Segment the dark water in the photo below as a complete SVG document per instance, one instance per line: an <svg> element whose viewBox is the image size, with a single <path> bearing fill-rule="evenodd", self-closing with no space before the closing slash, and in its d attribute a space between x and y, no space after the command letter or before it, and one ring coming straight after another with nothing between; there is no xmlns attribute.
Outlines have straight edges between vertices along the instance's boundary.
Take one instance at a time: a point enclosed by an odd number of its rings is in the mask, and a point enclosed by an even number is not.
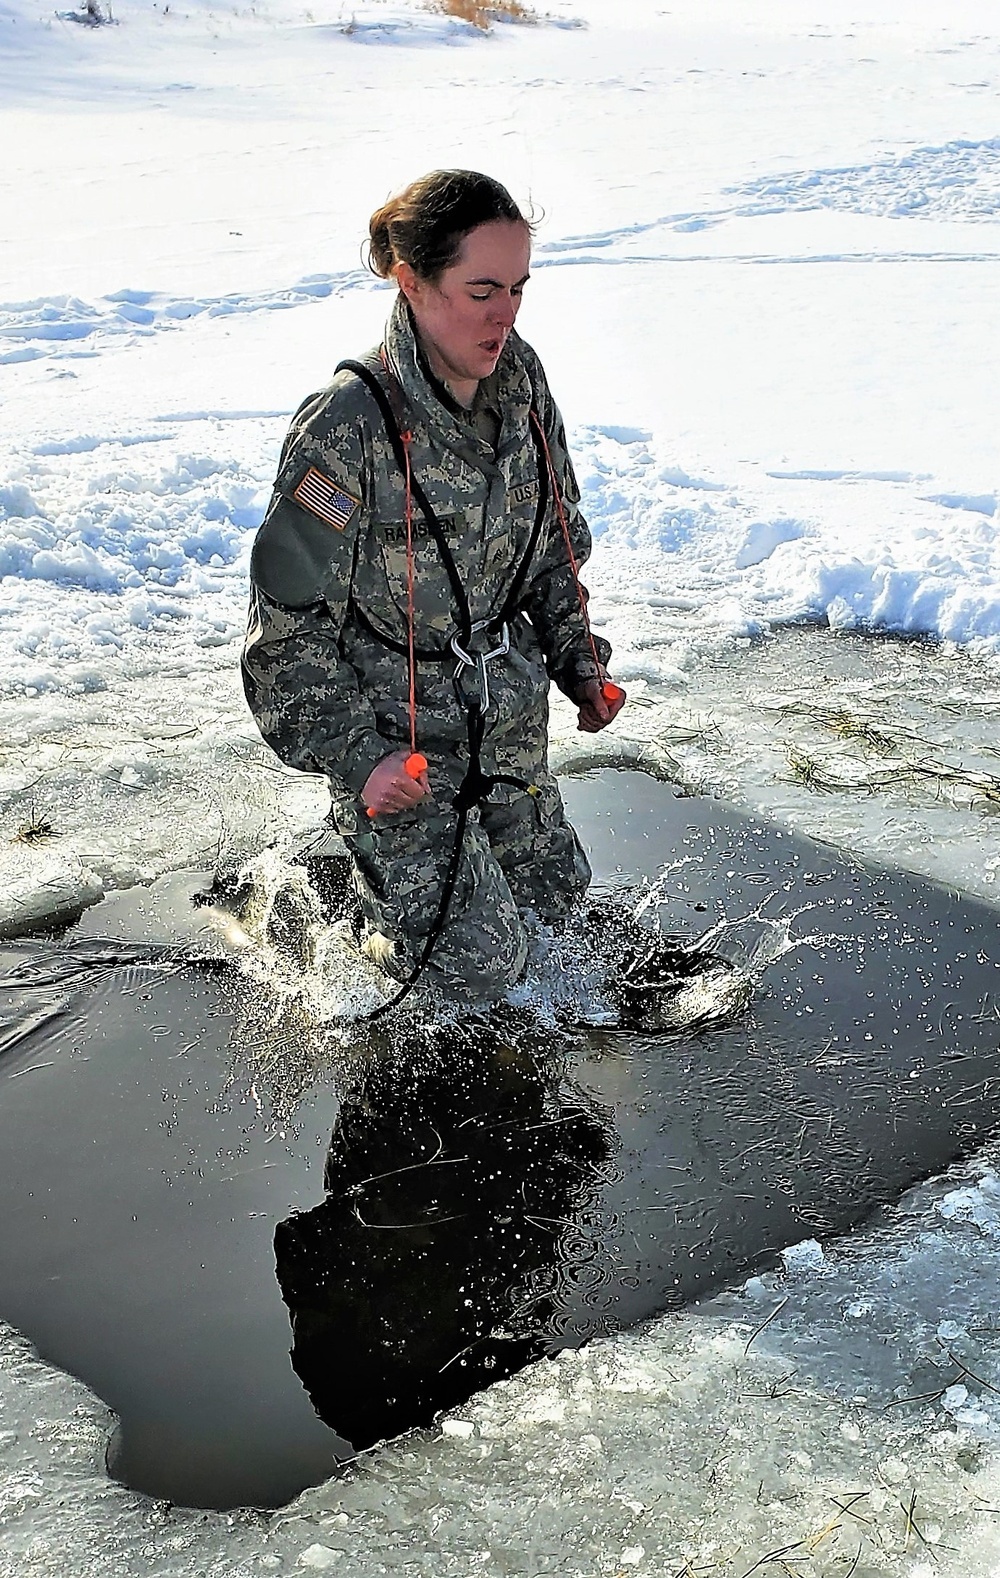
<svg viewBox="0 0 1000 1578"><path fill-rule="evenodd" d="M566 783L566 799L606 887L682 862L664 884L661 926L691 939L723 918L730 923L713 945L738 966L789 930L801 942L766 966L748 1003L733 1021L673 1036L615 1029L539 1028L513 1014L463 1031L384 1037L364 1055L332 1056L288 1118L259 1074L260 1056L246 1039L268 1008L234 972L158 961L154 944L191 928L193 880L136 895L88 915L85 928L59 945L5 944L0 961L0 1314L27 1333L45 1356L85 1379L121 1417L109 1460L115 1475L149 1493L196 1505L279 1504L372 1441L420 1423L529 1359L677 1306L766 1264L789 1242L847 1231L993 1132L1000 1079L997 912L922 882L849 863L830 851L636 775L607 773ZM294 1022L284 1028L290 1061L296 1053Z"/></svg>

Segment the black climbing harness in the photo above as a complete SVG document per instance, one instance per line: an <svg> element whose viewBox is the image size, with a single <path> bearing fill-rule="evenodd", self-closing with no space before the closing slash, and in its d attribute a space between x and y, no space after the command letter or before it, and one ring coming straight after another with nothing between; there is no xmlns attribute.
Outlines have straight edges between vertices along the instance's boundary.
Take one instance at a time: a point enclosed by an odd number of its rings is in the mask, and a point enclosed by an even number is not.
<svg viewBox="0 0 1000 1578"><path fill-rule="evenodd" d="M482 750L490 706L489 663L506 656L510 649L510 628L539 539L549 500L550 465L540 421L532 402L528 423L539 464L539 501L529 539L500 610L486 620L473 621L468 597L445 533L418 479L412 475L407 450L409 439L403 393L382 352L377 366L351 360L341 362L335 372L350 371L363 381L378 406L393 453L432 535L448 579L459 620L446 649L417 648L411 639L406 645L378 629L352 598L352 612L366 632L392 652L425 662L457 661L453 681L456 697L467 718L468 765L453 802L457 818L455 836L442 887L439 908L411 974L391 998L363 1017L371 1022L400 1005L413 989L429 961L445 927L456 886L470 811L487 799L497 785L506 784L531 794L535 787L509 774L485 774L482 769Z"/></svg>

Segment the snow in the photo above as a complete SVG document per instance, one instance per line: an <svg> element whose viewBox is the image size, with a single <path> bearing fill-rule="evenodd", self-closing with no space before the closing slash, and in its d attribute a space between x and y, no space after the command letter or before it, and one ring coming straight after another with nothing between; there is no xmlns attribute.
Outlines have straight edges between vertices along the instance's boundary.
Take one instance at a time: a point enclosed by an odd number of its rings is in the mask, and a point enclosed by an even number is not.
<svg viewBox="0 0 1000 1578"><path fill-rule="evenodd" d="M1000 404L1000 28L980 0L860 0L851 8L809 0L548 0L534 25L478 29L403 0L339 3L118 0L114 27L86 28L40 0L0 0L0 203L13 220L0 240L0 933L186 865L227 865L314 828L324 811L321 786L283 771L256 739L237 684L249 552L291 410L339 361L376 341L391 298L358 255L370 212L387 192L434 165L471 163L499 175L538 218L533 272L519 326L541 354L568 422L596 547L586 578L632 703L609 734L581 741L568 706L554 707L554 760L562 767L634 762L858 851L993 897L1000 865L993 719L1000 704L1000 487L995 417ZM532 1370L487 1393L443 1430L374 1453L356 1479L318 1489L274 1522L155 1508L109 1483L102 1469L105 1411L8 1334L2 1342L4 1577L108 1572L221 1575L321 1569L388 1571L743 1572L770 1550L804 1539L817 1568L863 1570L976 1577L999 1571L995 1395L947 1362L938 1399L881 1411L856 1398L928 1392L911 1368L949 1348L997 1382L988 1290L999 1233L996 1174L985 1164L916 1199L858 1248L786 1246L784 1269L711 1308ZM845 1488L865 1494L869 1520L822 1535ZM790 1289L790 1303L743 1352L752 1330ZM936 647L871 640L886 634L934 638ZM899 1511L914 1490L919 1539Z"/></svg>
<svg viewBox="0 0 1000 1578"><path fill-rule="evenodd" d="M66 861L126 877L201 857L202 841L143 847L149 826L169 817L178 772L215 802L225 765L202 733L215 713L246 761L258 751L233 677L244 617L247 557L291 409L340 359L378 339L390 294L363 269L358 250L373 203L403 179L396 125L413 125L419 167L466 158L467 107L475 102L477 162L499 173L538 216L534 269L520 325L542 353L568 420L595 542L591 606L636 702L595 756L611 749L858 848L870 837L842 796L776 793L769 693L729 716L705 664L792 626L929 636L984 659L988 690L1000 650L996 451L1000 150L988 92L999 46L976 9L865 5L852 23L787 7L558 7L536 27L477 29L411 5L344 6L321 22L300 8L125 7L115 28L87 29L21 0L4 11L6 159L0 193L22 222L0 247L0 351L6 395L0 455L0 719L18 747L3 781L11 833L40 805L57 809ZM139 717L147 814L139 831L136 782L118 821L95 829L81 761L118 776L127 764L102 756L106 715L126 708L145 684ZM994 829L947 787L945 831L966 848L983 839L985 859L959 858L960 881L990 896L1000 851ZM879 852L930 875L940 874L941 798L908 795L914 823ZM260 756L254 797L307 799ZM721 751L669 752L670 737L705 730L721 732ZM570 712L557 707L558 748L580 760ZM767 663L758 644L737 683L760 687ZM435 79L433 116L420 97L426 72ZM167 761L146 729L173 739Z"/></svg>

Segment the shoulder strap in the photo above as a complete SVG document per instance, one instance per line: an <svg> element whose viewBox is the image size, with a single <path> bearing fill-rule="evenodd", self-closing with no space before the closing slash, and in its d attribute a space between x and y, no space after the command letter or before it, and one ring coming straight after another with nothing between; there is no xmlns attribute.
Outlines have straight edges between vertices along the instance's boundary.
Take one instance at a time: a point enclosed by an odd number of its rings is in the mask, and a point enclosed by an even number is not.
<svg viewBox="0 0 1000 1578"><path fill-rule="evenodd" d="M412 493L426 520L444 565L459 616L458 625L465 643L471 640L472 621L468 598L451 550L437 517L418 479L411 477ZM378 405L393 453L402 473L406 473L406 457L401 435L403 424L394 410L382 380L371 367L357 361L345 360L338 365L336 372L344 370L352 372L364 382ZM389 386L401 402L402 394L393 378Z"/></svg>
<svg viewBox="0 0 1000 1578"><path fill-rule="evenodd" d="M533 402L529 414L529 427L536 452L539 480L539 495L534 522L527 546L517 567L508 592L498 616L499 621L506 622L514 616L537 545L548 504L549 477L542 444L540 422Z"/></svg>

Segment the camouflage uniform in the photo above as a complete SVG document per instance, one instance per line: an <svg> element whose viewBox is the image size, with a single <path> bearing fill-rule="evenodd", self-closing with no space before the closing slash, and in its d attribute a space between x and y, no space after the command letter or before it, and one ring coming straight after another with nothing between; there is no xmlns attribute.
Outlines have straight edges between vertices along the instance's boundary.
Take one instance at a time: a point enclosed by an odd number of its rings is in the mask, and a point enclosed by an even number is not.
<svg viewBox="0 0 1000 1578"><path fill-rule="evenodd" d="M368 819L359 793L379 761L409 745L405 483L372 395L356 375L346 371L299 408L286 439L272 502L253 549L251 617L243 661L246 696L263 737L285 763L330 781L334 821L354 860L356 882L367 921L395 944L390 973L405 980L437 915L457 822L452 800L468 765L467 716L453 685L456 610L442 559L419 509L413 508L415 644L448 657L416 664L417 748L427 757L432 795L412 810ZM497 997L521 974L527 950L520 910L551 920L564 917L589 883L590 870L547 766L548 679L569 695L596 672L559 523L551 496L510 629L510 654L489 665L491 704L482 752L482 772L515 776L533 789L502 785L470 813L455 893L426 973L463 1001ZM486 620L500 610L530 539L539 500L540 466L528 425L532 402L545 428L578 563L588 557L590 540L558 413L535 352L512 332L493 374L481 382L471 412L455 407L426 371L403 297L396 299L383 350L405 398L413 471L440 522L463 581L473 621ZM309 474L341 490L338 520L310 507ZM383 645L372 630L387 635L402 651ZM611 649L598 642L602 663Z"/></svg>

